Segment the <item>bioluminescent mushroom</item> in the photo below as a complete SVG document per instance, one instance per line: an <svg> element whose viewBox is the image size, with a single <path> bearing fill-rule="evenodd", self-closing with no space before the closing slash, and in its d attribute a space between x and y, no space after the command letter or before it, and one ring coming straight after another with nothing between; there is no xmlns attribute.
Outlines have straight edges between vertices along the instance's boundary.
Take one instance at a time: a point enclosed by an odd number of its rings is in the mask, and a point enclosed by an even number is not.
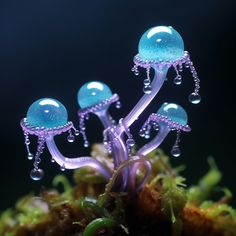
<svg viewBox="0 0 236 236"><path fill-rule="evenodd" d="M73 123L68 121L68 116L67 111L63 104L58 101L58 100L50 98L43 98L36 101L29 107L26 118L21 121L21 125L24 133L25 138L25 142L28 154L28 159L32 160L34 156L30 151L29 144L30 146L29 134L38 136L38 143L37 150L35 156L34 163L34 167L31 172L30 175L33 180L40 180L44 176L44 172L38 166L41 161L40 155L42 154L46 144L52 156L52 162L56 161L60 166L62 171L66 169L73 169L88 166L92 167L99 170L104 176L107 180L110 176L110 173L105 166L104 166L94 158L89 157L71 158L67 158L62 155L58 149L54 141L54 136L65 132L69 132L68 141L71 142L74 138L72 131L74 131L75 135L78 135L78 131L74 127Z"/></svg>
<svg viewBox="0 0 236 236"><path fill-rule="evenodd" d="M180 136L181 131L190 132L191 128L187 124L188 117L186 112L180 105L173 103L164 103L156 113L151 114L140 130L140 136L144 137L149 138L151 129L158 130L158 134L151 142L147 144L138 151L138 155L142 155L145 156L149 153L157 148L163 141L170 131L177 130L177 137L172 149L171 154L176 157L180 156L181 153L179 148Z"/></svg>
<svg viewBox="0 0 236 236"><path fill-rule="evenodd" d="M80 119L80 124L79 128L84 140L84 146L86 147L90 146L86 136L85 129L85 125L84 123L85 119L89 119L89 114L92 113L96 114L100 119L104 126L106 128L111 125L111 124L113 120L107 111L109 107L112 103L116 103L116 107L119 108L121 107L121 104L119 100L119 96L117 94L113 94L108 86L102 82L98 81L92 81L83 85L79 90L77 95L77 99L78 103L81 108L78 112L78 115Z"/></svg>
<svg viewBox="0 0 236 236"><path fill-rule="evenodd" d="M141 129L140 134L147 139L150 138L151 127L158 132L152 140L137 151L131 149L135 143L135 137L131 134L130 127L140 116L157 94L165 81L168 70L173 67L177 75L174 80L175 84L181 84L182 78L180 74L184 66L189 67L195 82L195 87L194 92L190 94L189 99L192 103L197 104L201 99L199 93L200 83L199 79L188 52L184 50L184 43L179 33L171 27L163 26L158 26L150 29L143 34L139 42L138 53L134 58L134 64L133 71L138 75L138 66L146 69L147 77L144 81L144 94L130 112L123 118L116 122L111 117L108 111L111 104L115 103L117 108L121 106L118 95L112 93L109 87L104 83L97 81L92 81L85 84L79 89L77 96L77 100L81 109L77 112L80 119L79 126L79 132L75 129L72 123L67 121L68 117L65 107L59 102L53 99L41 99L32 104L28 111L27 116L21 123L25 136L25 141L28 153L28 159L34 158L29 149L29 134L37 135L39 141L33 169L30 176L37 181L43 176L43 171L37 167L41 160L40 156L46 142L46 144L53 158L63 169L73 169L88 166L92 167L98 170L107 180L110 179L106 189L110 191L129 191L135 193L144 185L149 175L151 168L151 163L148 159L147 154L157 148L163 141L170 131L174 130L177 131L177 137L170 154L176 157L180 155L180 151L179 144L181 131L189 132L190 128L187 124L187 115L185 111L181 106L174 103L164 103L156 114L151 114ZM74 141L73 130L75 135L81 134L84 140L84 146L88 148L89 144L86 136L85 119L87 119L90 113L95 114L100 120L104 127L103 134L103 142L109 154L106 158L113 158L114 166L109 169L95 158L88 157L68 158L63 156L58 149L54 141L54 136L69 131L68 142ZM146 170L143 174L143 179L138 182L136 176L138 170L142 171L144 166ZM155 73L151 82L150 73L153 69Z"/></svg>
<svg viewBox="0 0 236 236"><path fill-rule="evenodd" d="M160 71L165 71L172 67L173 67L176 73L176 77L174 79L174 83L179 86L182 82L182 77L179 73L183 71L183 66L190 69L194 80L195 86L194 92L189 95L189 101L194 104L200 103L201 98L199 94L200 82L199 78L191 60L188 52L184 50L184 43L182 38L178 32L174 28L170 26L158 26L150 29L145 32L142 36L139 42L139 53L135 56L134 61L135 64L132 70L138 75L138 67L145 68L147 73L147 77L144 81L144 93L149 94L152 89L156 90L155 84L151 85L150 74L150 69L153 68L157 77ZM161 82L164 82L163 77Z"/></svg>

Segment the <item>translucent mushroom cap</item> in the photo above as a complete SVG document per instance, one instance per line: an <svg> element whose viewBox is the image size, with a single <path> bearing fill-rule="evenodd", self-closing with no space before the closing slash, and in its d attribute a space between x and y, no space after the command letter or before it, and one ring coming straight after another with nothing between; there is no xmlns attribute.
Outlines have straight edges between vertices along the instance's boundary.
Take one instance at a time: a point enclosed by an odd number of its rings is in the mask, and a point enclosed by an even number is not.
<svg viewBox="0 0 236 236"><path fill-rule="evenodd" d="M177 104L173 103L164 103L159 109L157 112L157 114L165 116L172 120L174 122L176 122L180 124L181 125L186 125L188 120L188 117L186 112L183 107Z"/></svg>
<svg viewBox="0 0 236 236"><path fill-rule="evenodd" d="M55 128L59 126L62 126L66 124L68 120L68 114L66 109L62 103L55 99L49 98L43 98L34 102L29 108L27 112L27 121L30 125L34 127Z"/></svg>
<svg viewBox="0 0 236 236"><path fill-rule="evenodd" d="M174 61L178 59L184 55L184 43L182 38L178 32L173 28L170 26L158 26L150 29L145 32L140 39L138 49L140 58L143 60L168 61Z"/></svg>
<svg viewBox="0 0 236 236"><path fill-rule="evenodd" d="M82 109L87 108L94 105L98 104L103 101L112 97L112 93L109 87L105 84L101 82L97 81L92 81L83 85L79 90L77 96L78 103L79 105Z"/></svg>

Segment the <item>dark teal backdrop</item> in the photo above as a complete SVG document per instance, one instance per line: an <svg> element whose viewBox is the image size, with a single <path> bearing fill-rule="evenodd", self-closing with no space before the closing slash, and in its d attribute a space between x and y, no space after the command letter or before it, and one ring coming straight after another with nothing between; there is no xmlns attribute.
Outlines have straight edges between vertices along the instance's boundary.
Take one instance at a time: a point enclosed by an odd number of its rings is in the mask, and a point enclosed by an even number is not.
<svg viewBox="0 0 236 236"><path fill-rule="evenodd" d="M1 179L0 202L0 210L12 205L17 198L31 191L38 191L41 185L49 186L53 176L60 172L58 166L50 163L48 151L44 153L42 166L46 172L44 180L40 182L33 182L29 177L29 172L32 167L32 162L27 161L22 132L18 123L25 115L29 105L35 100L42 97L51 97L59 99L68 109L70 119L78 126L76 94L79 87L89 80L94 79L101 80L110 85L112 91L119 93L124 106L119 112L112 108L113 115L118 118L125 116L138 100L142 93L142 76L136 78L131 72L133 56L137 53L137 46L140 37L145 30L155 25L172 25L183 37L186 49L190 52L195 65L201 79L201 87L202 103L193 107L187 100L187 96L193 90L193 81L187 73L184 82L180 87L174 86L171 80L167 81L156 98L141 119L143 121L152 112L157 110L163 101L180 103L187 111L189 115L189 123L193 130L190 134L184 135L181 145L183 154L181 158L172 159L173 165L180 165L185 164L187 168L183 173L188 179L188 183L194 183L204 174L207 169L206 157L212 154L223 173L223 180L220 186L227 186L236 193L235 181L236 177L235 144L235 123L234 113L235 107L235 63L235 0L181 1L138 0L101 0L97 1L63 0L40 0L36 1L28 0L0 0L0 105L1 133L0 174ZM57 138L58 144L65 154L70 156L88 154L88 150L82 149L81 138L74 144L67 144L63 135ZM89 127L88 135L91 142L100 141L102 128L96 118L92 117L87 123ZM170 135L161 147L168 153L174 140L174 136ZM132 129L133 132L137 131L141 124L137 122Z"/></svg>

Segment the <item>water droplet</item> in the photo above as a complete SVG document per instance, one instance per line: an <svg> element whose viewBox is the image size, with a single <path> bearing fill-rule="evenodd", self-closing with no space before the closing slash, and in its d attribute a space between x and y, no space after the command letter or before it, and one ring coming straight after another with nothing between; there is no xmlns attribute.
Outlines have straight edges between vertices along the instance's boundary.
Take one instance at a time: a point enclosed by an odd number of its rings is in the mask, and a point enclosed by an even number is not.
<svg viewBox="0 0 236 236"><path fill-rule="evenodd" d="M26 145L29 145L30 144L30 140L28 139L26 139L25 142Z"/></svg>
<svg viewBox="0 0 236 236"><path fill-rule="evenodd" d="M74 130L75 136L79 136L80 133L79 130L75 130L75 132Z"/></svg>
<svg viewBox="0 0 236 236"><path fill-rule="evenodd" d="M129 137L126 141L126 144L131 147L135 145L135 143L134 139L130 138Z"/></svg>
<svg viewBox="0 0 236 236"><path fill-rule="evenodd" d="M118 101L116 103L116 108L119 109L121 108L121 103L122 102Z"/></svg>
<svg viewBox="0 0 236 236"><path fill-rule="evenodd" d="M189 100L192 104L196 104L200 103L201 99L201 97L198 93L194 93L194 92L189 95Z"/></svg>
<svg viewBox="0 0 236 236"><path fill-rule="evenodd" d="M150 85L150 80L148 79L144 79L143 83L145 86Z"/></svg>
<svg viewBox="0 0 236 236"><path fill-rule="evenodd" d="M34 157L35 156L31 153L29 153L28 156L28 160L32 160Z"/></svg>
<svg viewBox="0 0 236 236"><path fill-rule="evenodd" d="M150 94L152 91L152 89L150 85L149 85L147 87L146 85L143 89L143 92L146 94Z"/></svg>
<svg viewBox="0 0 236 236"><path fill-rule="evenodd" d="M179 85L182 83L182 79L181 76L178 76L174 78L174 84Z"/></svg>
<svg viewBox="0 0 236 236"><path fill-rule="evenodd" d="M103 143L105 146L108 145L108 140L104 140Z"/></svg>
<svg viewBox="0 0 236 236"><path fill-rule="evenodd" d="M75 141L75 137L74 136L70 134L67 138L68 142L72 143L73 142Z"/></svg>
<svg viewBox="0 0 236 236"><path fill-rule="evenodd" d="M145 136L145 139L149 139L150 138L150 134L145 134L144 138Z"/></svg>
<svg viewBox="0 0 236 236"><path fill-rule="evenodd" d="M54 163L55 162L54 158L51 158L51 162Z"/></svg>
<svg viewBox="0 0 236 236"><path fill-rule="evenodd" d="M154 130L158 131L159 129L159 125L158 124L154 124L153 127Z"/></svg>
<svg viewBox="0 0 236 236"><path fill-rule="evenodd" d="M89 142L87 141L84 142L84 147L89 147Z"/></svg>
<svg viewBox="0 0 236 236"><path fill-rule="evenodd" d="M30 177L34 180L37 181L42 179L44 175L44 171L42 169L38 169L34 168L35 169L32 169L30 173Z"/></svg>
<svg viewBox="0 0 236 236"><path fill-rule="evenodd" d="M139 135L142 137L146 136L145 135L145 131L141 129L139 132Z"/></svg>
<svg viewBox="0 0 236 236"><path fill-rule="evenodd" d="M171 151L171 155L175 157L179 157L181 155L181 151L179 147L178 146L174 146Z"/></svg>
<svg viewBox="0 0 236 236"><path fill-rule="evenodd" d="M139 75L139 71L137 70L135 70L134 73L137 77Z"/></svg>
<svg viewBox="0 0 236 236"><path fill-rule="evenodd" d="M63 164L61 167L60 165L60 170L63 171L65 171L65 166Z"/></svg>

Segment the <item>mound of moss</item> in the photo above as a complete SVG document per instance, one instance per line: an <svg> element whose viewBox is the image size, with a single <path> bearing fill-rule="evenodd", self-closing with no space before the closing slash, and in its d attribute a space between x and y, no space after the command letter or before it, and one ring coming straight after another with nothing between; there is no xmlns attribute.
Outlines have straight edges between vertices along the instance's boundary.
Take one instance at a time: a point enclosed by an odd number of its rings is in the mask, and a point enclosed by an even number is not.
<svg viewBox="0 0 236 236"><path fill-rule="evenodd" d="M213 159L209 159L210 168L207 174L200 179L197 185L187 187L185 183L185 178L180 175L181 168L174 168L170 166L169 158L159 149L148 156L152 164L152 170L151 175L148 181L141 191L136 194L129 194L125 192L112 192L110 188L106 188L106 183L102 176L95 171L89 168L85 168L74 171L74 185L72 186L64 175L59 175L54 178L53 183L54 189L42 189L38 196L31 194L23 197L16 203L15 207L2 212L0 216L0 236L58 236L62 235L71 236L114 235L125 235L146 236L150 235L167 236L232 236L236 235L236 210L229 206L228 203L232 196L230 191L226 188L222 189L222 196L219 200L214 202L210 200L213 193L220 181L222 176ZM112 165L112 159L103 152L103 147L99 144L95 144L91 155L108 165ZM137 174L137 179L141 179L144 174L141 169ZM64 190L61 194L56 188L61 184ZM111 178L111 182L108 185L113 183Z"/></svg>

